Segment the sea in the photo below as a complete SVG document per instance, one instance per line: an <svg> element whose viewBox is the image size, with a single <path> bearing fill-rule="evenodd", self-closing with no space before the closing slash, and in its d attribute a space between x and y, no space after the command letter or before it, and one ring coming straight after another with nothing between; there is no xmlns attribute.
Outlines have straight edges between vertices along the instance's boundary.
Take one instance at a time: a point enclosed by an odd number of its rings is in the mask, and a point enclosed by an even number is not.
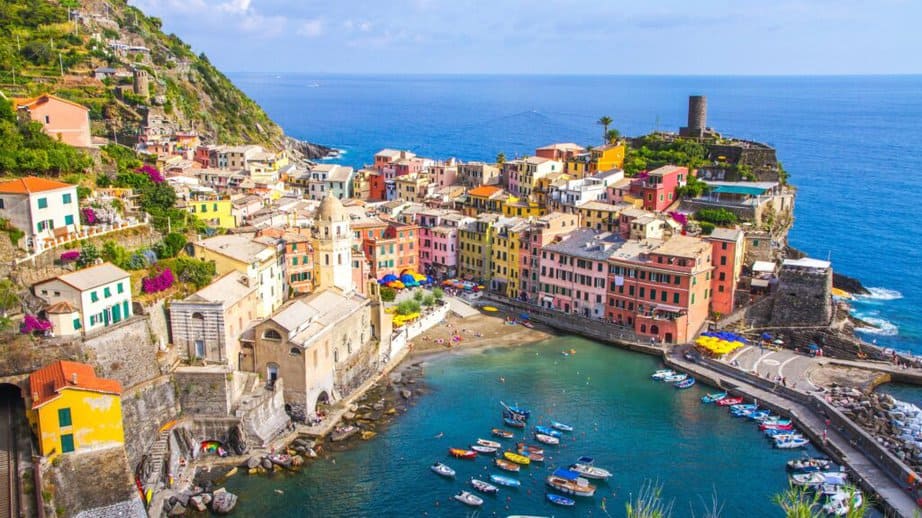
<svg viewBox="0 0 922 518"><path fill-rule="evenodd" d="M872 325L861 331L865 339L902 351L922 354L922 249L919 238L922 225L916 195L922 192L922 76L721 77L545 76L428 76L247 74L231 74L234 82L255 100L292 136L344 150L336 162L357 167L373 162L373 154L384 147L404 149L435 159L494 160L500 151L510 158L534 153L534 148L554 142L601 143L602 129L595 121L607 114L623 135L642 135L654 130L676 130L685 123L688 95L705 95L708 99L708 125L726 135L772 144L798 192L790 244L816 258L832 260L834 270L859 278L872 293L853 302L854 315Z"/></svg>

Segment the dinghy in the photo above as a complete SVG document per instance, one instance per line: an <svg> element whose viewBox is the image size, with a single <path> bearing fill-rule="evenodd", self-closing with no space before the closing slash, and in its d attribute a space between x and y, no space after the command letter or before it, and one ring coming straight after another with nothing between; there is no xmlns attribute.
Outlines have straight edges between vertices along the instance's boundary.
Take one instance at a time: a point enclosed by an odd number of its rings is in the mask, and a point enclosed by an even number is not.
<svg viewBox="0 0 922 518"><path fill-rule="evenodd" d="M575 505L575 500L559 495L552 493L547 493L546 497L548 501L556 505L565 506L571 506Z"/></svg>
<svg viewBox="0 0 922 518"><path fill-rule="evenodd" d="M554 429L566 432L571 432L573 431L573 427L569 425L560 422L554 421L552 421L551 426Z"/></svg>
<svg viewBox="0 0 922 518"><path fill-rule="evenodd" d="M520 481L514 478L509 477L502 475L495 474L491 474L490 477L491 481L495 483L503 486L512 487L518 487L522 484Z"/></svg>
<svg viewBox="0 0 922 518"><path fill-rule="evenodd" d="M498 494L498 488L490 483L477 479L472 478L470 481L471 485L477 490L485 494Z"/></svg>
<svg viewBox="0 0 922 518"><path fill-rule="evenodd" d="M483 499L467 491L461 491L453 496L454 499L460 502L473 507L480 507L483 503Z"/></svg>
<svg viewBox="0 0 922 518"><path fill-rule="evenodd" d="M577 463L570 466L569 469L588 479L606 480L612 476L611 472L605 469L585 464Z"/></svg>
<svg viewBox="0 0 922 518"><path fill-rule="evenodd" d="M714 393L703 396L701 398L702 403L708 404L716 402L727 397L727 392L720 392L718 393Z"/></svg>
<svg viewBox="0 0 922 518"><path fill-rule="evenodd" d="M559 439L555 437L539 433L535 433L535 439L540 442L545 444L552 445L559 445Z"/></svg>
<svg viewBox="0 0 922 518"><path fill-rule="evenodd" d="M441 476L448 478L455 477L455 471L448 466L442 463L437 462L430 467L432 471Z"/></svg>

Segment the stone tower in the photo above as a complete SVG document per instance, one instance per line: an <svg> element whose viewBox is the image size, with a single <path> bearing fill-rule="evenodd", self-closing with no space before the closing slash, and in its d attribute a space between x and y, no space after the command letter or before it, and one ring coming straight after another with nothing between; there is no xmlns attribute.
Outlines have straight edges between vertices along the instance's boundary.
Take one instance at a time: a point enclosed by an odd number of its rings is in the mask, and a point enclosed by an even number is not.
<svg viewBox="0 0 922 518"><path fill-rule="evenodd" d="M340 200L329 193L320 205L315 224L316 229L315 240L315 283L318 290L331 287L336 287L347 293L354 292L354 286L352 274L352 237L348 217Z"/></svg>
<svg viewBox="0 0 922 518"><path fill-rule="evenodd" d="M687 127L680 128L680 135L686 137L703 138L707 127L707 100L706 96L695 95L689 96L687 120Z"/></svg>
<svg viewBox="0 0 922 518"><path fill-rule="evenodd" d="M135 68L133 71L133 93L146 99L149 97L149 76L146 70L139 68Z"/></svg>

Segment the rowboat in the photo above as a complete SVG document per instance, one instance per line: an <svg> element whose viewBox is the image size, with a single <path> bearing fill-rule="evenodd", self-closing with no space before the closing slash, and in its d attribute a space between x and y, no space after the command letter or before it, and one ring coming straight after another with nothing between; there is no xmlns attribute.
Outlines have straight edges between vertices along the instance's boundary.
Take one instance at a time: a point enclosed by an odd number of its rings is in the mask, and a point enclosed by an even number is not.
<svg viewBox="0 0 922 518"><path fill-rule="evenodd" d="M806 472L821 471L829 469L833 464L830 459L818 457L806 457L799 459L795 459L787 461L787 467L788 471L806 473Z"/></svg>
<svg viewBox="0 0 922 518"><path fill-rule="evenodd" d="M475 459L477 455L476 451L462 449L460 448L449 448L449 454L454 457L463 459L467 459L471 460Z"/></svg>
<svg viewBox="0 0 922 518"><path fill-rule="evenodd" d="M478 453L488 454L497 452L497 448L487 446L475 445L470 445L470 449Z"/></svg>
<svg viewBox="0 0 922 518"><path fill-rule="evenodd" d="M674 375L675 371L671 369L661 369L654 372L651 376L652 379L657 380L661 380L668 376Z"/></svg>
<svg viewBox="0 0 922 518"><path fill-rule="evenodd" d="M437 462L430 467L432 471L441 476L450 478L455 476L455 472L452 468L442 463Z"/></svg>
<svg viewBox="0 0 922 518"><path fill-rule="evenodd" d="M491 481L497 484L509 487L518 487L522 484L519 480L509 477L502 475L495 474L491 474L490 477Z"/></svg>
<svg viewBox="0 0 922 518"><path fill-rule="evenodd" d="M578 496L589 497L593 496L597 487L589 483L587 479L580 477L578 473L567 469L559 468L546 478L546 483L551 487L566 494Z"/></svg>
<svg viewBox="0 0 922 518"><path fill-rule="evenodd" d="M692 387L695 383L695 378L691 377L679 382L675 383L674 387L677 389L686 389Z"/></svg>
<svg viewBox="0 0 922 518"><path fill-rule="evenodd" d="M513 432L495 428L494 427L491 431L493 435L498 437L505 438L511 438L514 436Z"/></svg>
<svg viewBox="0 0 922 518"><path fill-rule="evenodd" d="M759 425L759 429L764 431L765 430L773 429L774 430L793 430L793 424L789 421L769 422L764 422Z"/></svg>
<svg viewBox="0 0 922 518"><path fill-rule="evenodd" d="M535 427L536 432L539 433L559 438L563 435L558 431L548 427L540 425Z"/></svg>
<svg viewBox="0 0 922 518"><path fill-rule="evenodd" d="M502 458L497 458L494 462L497 467L504 470L512 472L519 472L522 467L518 464Z"/></svg>
<svg viewBox="0 0 922 518"><path fill-rule="evenodd" d="M573 427L569 425L560 422L554 421L552 421L551 426L554 429L566 432L571 432L573 431Z"/></svg>
<svg viewBox="0 0 922 518"><path fill-rule="evenodd" d="M547 493L546 497L548 501L554 504L564 506L571 506L575 505L575 500L559 495L552 493Z"/></svg>
<svg viewBox="0 0 922 518"><path fill-rule="evenodd" d="M744 399L741 397L728 397L719 400L715 403L719 406L729 406L742 403Z"/></svg>
<svg viewBox="0 0 922 518"><path fill-rule="evenodd" d="M478 438L476 442L477 445L485 447L490 447L496 449L501 447L500 443L495 441ZM509 433L502 430L499 430L505 433ZM511 432L510 435L511 437Z"/></svg>
<svg viewBox="0 0 922 518"><path fill-rule="evenodd" d="M751 404L738 404L730 405L730 411L753 411L758 410L758 405L753 403Z"/></svg>
<svg viewBox="0 0 922 518"><path fill-rule="evenodd" d="M472 478L470 481L471 485L477 490L483 493L488 494L498 494L498 488L490 483L477 479Z"/></svg>
<svg viewBox="0 0 922 518"><path fill-rule="evenodd" d="M521 451L526 451L531 453L544 454L544 449L536 446L528 445L524 443L517 443L516 448Z"/></svg>
<svg viewBox="0 0 922 518"><path fill-rule="evenodd" d="M559 439L555 437L539 433L535 433L535 439L540 442L545 444L552 445L559 445Z"/></svg>
<svg viewBox="0 0 922 518"><path fill-rule="evenodd" d="M793 439L779 440L775 440L775 447L781 449L791 449L804 447L808 445L810 441L804 438L791 438Z"/></svg>
<svg viewBox="0 0 922 518"><path fill-rule="evenodd" d="M604 480L609 478L613 475L611 472L605 469L585 464L576 463L570 466L569 469L574 472L578 473L585 478L590 479Z"/></svg>
<svg viewBox="0 0 922 518"><path fill-rule="evenodd" d="M777 435L772 436L772 439L776 441L783 441L795 439L800 439L804 437L802 434L795 432L784 432L786 433L781 433Z"/></svg>
<svg viewBox="0 0 922 518"><path fill-rule="evenodd" d="M528 458L533 462L544 462L545 458L543 453L536 453L527 451L522 449L518 449L517 451L519 454Z"/></svg>
<svg viewBox="0 0 922 518"><path fill-rule="evenodd" d="M531 462L530 458L510 451L506 451L502 453L506 459L520 465L529 465Z"/></svg>
<svg viewBox="0 0 922 518"><path fill-rule="evenodd" d="M483 503L483 499L476 495L467 491L462 490L455 494L453 498L458 501L467 505L474 507L480 507Z"/></svg>
<svg viewBox="0 0 922 518"><path fill-rule="evenodd" d="M534 324L528 321L523 321L522 320L521 325L527 328L534 328Z"/></svg>
<svg viewBox="0 0 922 518"><path fill-rule="evenodd" d="M764 421L772 417L769 409L761 409L752 412L746 416L750 419L760 421Z"/></svg>
<svg viewBox="0 0 922 518"><path fill-rule="evenodd" d="M504 417L503 420L505 425L510 427L519 428L525 428L525 422L507 417Z"/></svg>
<svg viewBox="0 0 922 518"><path fill-rule="evenodd" d="M707 404L716 402L727 397L727 392L717 392L719 393L714 393L703 396L701 398L702 403L706 403Z"/></svg>

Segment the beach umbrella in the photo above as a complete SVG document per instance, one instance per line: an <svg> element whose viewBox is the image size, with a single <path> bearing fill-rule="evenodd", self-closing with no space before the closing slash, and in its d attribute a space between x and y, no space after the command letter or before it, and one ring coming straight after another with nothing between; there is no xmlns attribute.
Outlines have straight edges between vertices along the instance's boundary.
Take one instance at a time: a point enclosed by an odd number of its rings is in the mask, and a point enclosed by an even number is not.
<svg viewBox="0 0 922 518"><path fill-rule="evenodd" d="M446 279L448 280L444 280L442 283L443 286L451 286L453 285L455 281L451 279Z"/></svg>
<svg viewBox="0 0 922 518"><path fill-rule="evenodd" d="M388 274L384 276L383 275L382 280L387 283L388 283L399 280L397 276L393 274Z"/></svg>
<svg viewBox="0 0 922 518"><path fill-rule="evenodd" d="M412 274L403 274L399 279L405 286L409 287L413 287L418 286L418 283Z"/></svg>
<svg viewBox="0 0 922 518"><path fill-rule="evenodd" d="M772 335L769 333L766 332L761 334L761 339L766 340L770 340L772 339Z"/></svg>

